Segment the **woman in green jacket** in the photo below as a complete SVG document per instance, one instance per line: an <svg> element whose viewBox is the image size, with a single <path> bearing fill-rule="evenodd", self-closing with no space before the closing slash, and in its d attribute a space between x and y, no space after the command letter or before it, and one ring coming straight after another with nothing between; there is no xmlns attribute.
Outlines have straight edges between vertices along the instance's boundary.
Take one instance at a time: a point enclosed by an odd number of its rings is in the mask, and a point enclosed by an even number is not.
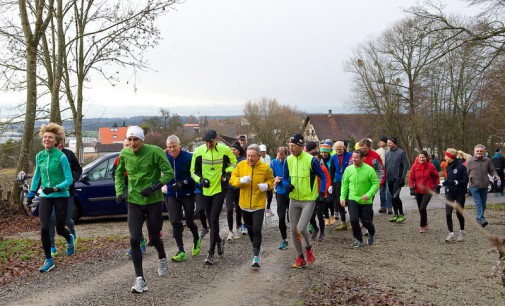
<svg viewBox="0 0 505 306"><path fill-rule="evenodd" d="M73 181L72 174L68 160L64 153L57 149L58 144L64 139L64 131L62 127L54 123L50 123L47 125L42 125L39 132L44 150L40 151L36 156L36 166L34 175L32 181L30 191L27 196L27 200L30 201L35 197L39 184L41 189L39 211L42 244L46 260L40 270L42 272L49 272L55 267L50 249L51 245L49 233L49 227L51 214L54 208L56 216L56 228L58 235L62 236L67 240L66 253L70 257L74 252L74 237L65 226L66 213L68 208L69 194L68 190Z"/></svg>

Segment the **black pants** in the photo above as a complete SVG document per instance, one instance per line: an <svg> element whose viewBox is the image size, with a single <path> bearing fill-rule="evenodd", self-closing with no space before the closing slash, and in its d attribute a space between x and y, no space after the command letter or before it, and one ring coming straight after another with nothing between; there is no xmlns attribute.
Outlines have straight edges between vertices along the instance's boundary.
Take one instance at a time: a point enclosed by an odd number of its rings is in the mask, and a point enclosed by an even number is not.
<svg viewBox="0 0 505 306"><path fill-rule="evenodd" d="M219 234L219 216L222 208L225 195L225 192L221 192L211 196L207 196L203 195L203 201L207 217L210 227L210 241L209 254L214 255L216 243L221 243L221 238Z"/></svg>
<svg viewBox="0 0 505 306"><path fill-rule="evenodd" d="M373 204L359 204L356 202L348 199L348 206L350 218L350 222L352 227L353 235L354 238L362 242L362 230L361 232L360 220L363 225L368 231L370 235L375 235L375 228L371 220L371 216L373 212Z"/></svg>
<svg viewBox="0 0 505 306"><path fill-rule="evenodd" d="M446 199L451 202L455 201L462 207L460 208L464 208L465 203L466 199L465 195L453 195L446 193ZM453 232L453 228L452 213L454 209L453 207L446 204L446 221L448 228L449 232ZM463 215L457 211L456 214L459 221L461 231L465 229L465 220Z"/></svg>
<svg viewBox="0 0 505 306"><path fill-rule="evenodd" d="M287 239L287 231L286 216L288 212L289 208L290 199L288 194L280 194L276 193L277 209L277 213L279 220L279 228L281 235L282 239L285 240Z"/></svg>
<svg viewBox="0 0 505 306"><path fill-rule="evenodd" d="M332 199L331 204L329 201L328 204L329 213L327 209L325 212L325 218L329 218L330 214L332 217L335 213L335 211L339 213L339 214L341 218L343 214L343 222L345 222L345 208L341 207L340 203L341 187L341 182L333 182L332 185L332 190L333 188L332 194L330 198Z"/></svg>
<svg viewBox="0 0 505 306"><path fill-rule="evenodd" d="M142 259L142 255L140 247L144 217L147 221L147 226L150 243L157 250L159 259L166 258L163 242L160 238L160 233L162 229L163 218L162 214L163 202L153 203L154 204L142 205L128 203L128 225L130 233L130 243L132 258L136 276L143 276Z"/></svg>
<svg viewBox="0 0 505 306"><path fill-rule="evenodd" d="M261 210L256 210L251 212L243 210L242 213L244 219L244 223L247 228L249 237L253 245L253 252L254 256L259 256L261 246L262 238L262 226L264 218L264 209L259 209Z"/></svg>
<svg viewBox="0 0 505 306"><path fill-rule="evenodd" d="M395 215L403 215L403 205L401 200L400 197L401 188L402 188L400 180L395 180L391 181L388 181L388 187L390 191L390 193L392 197L392 202L393 208Z"/></svg>
<svg viewBox="0 0 505 306"><path fill-rule="evenodd" d="M67 210L69 202L69 197L53 198L49 198L41 197L40 200L39 210L40 226L40 233L41 237L42 245L46 259L51 258L51 254L50 247L51 249L50 234L50 221L51 215L54 208L56 219L56 231L58 235L63 236L68 243L70 239L70 232L65 226L65 222Z"/></svg>
<svg viewBox="0 0 505 306"><path fill-rule="evenodd" d="M199 238L198 228L194 221L194 197L192 196L177 198L169 196L165 196L166 201L171 222L173 229L174 238L179 249L179 251L184 251L183 238L182 240L183 232L183 223L182 225L183 208L186 219L186 224L190 230L193 235L193 243L197 242Z"/></svg>
<svg viewBox="0 0 505 306"><path fill-rule="evenodd" d="M273 190L268 190L267 193L267 204L266 208L269 209L270 209L273 198Z"/></svg>
<svg viewBox="0 0 505 306"><path fill-rule="evenodd" d="M321 201L323 202L316 202L316 206L313 213L310 223L316 231L320 231L320 233L324 235L325 231L324 211L326 207L325 205L325 201ZM319 228L317 225L316 218L316 216L319 223Z"/></svg>
<svg viewBox="0 0 505 306"><path fill-rule="evenodd" d="M227 188L226 198L227 216L228 228L230 232L233 231L233 227L234 209L235 211L236 223L236 227L239 228L242 224L242 211L238 205L239 201L240 191L239 189L233 189Z"/></svg>
<svg viewBox="0 0 505 306"><path fill-rule="evenodd" d="M431 199L432 195L430 194L424 194L416 193L415 198L416 196L416 200L420 215L420 226L423 227L427 226L427 207Z"/></svg>
<svg viewBox="0 0 505 306"><path fill-rule="evenodd" d="M195 199L196 197L196 208L194 214L195 217L199 217L203 228L207 229L208 227L207 220L205 212L203 197L203 194L199 193L197 193Z"/></svg>

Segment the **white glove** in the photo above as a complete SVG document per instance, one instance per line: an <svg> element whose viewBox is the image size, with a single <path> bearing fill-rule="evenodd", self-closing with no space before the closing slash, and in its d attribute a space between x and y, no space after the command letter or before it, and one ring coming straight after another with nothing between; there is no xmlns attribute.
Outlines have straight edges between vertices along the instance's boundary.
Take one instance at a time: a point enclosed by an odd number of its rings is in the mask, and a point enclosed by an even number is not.
<svg viewBox="0 0 505 306"><path fill-rule="evenodd" d="M240 183L245 184L247 184L251 182L251 177L249 176L245 176L240 178Z"/></svg>
<svg viewBox="0 0 505 306"><path fill-rule="evenodd" d="M258 183L258 187L262 193L263 192L264 192L268 190L268 184L266 183L260 183L259 185Z"/></svg>
<svg viewBox="0 0 505 306"><path fill-rule="evenodd" d="M454 181L455 185L458 185L458 181L456 180Z"/></svg>
<svg viewBox="0 0 505 306"><path fill-rule="evenodd" d="M166 184L162 186L161 190L163 194L167 194L167 185Z"/></svg>
<svg viewBox="0 0 505 306"><path fill-rule="evenodd" d="M333 189L331 185L330 185L328 189L328 193L331 194L332 194Z"/></svg>

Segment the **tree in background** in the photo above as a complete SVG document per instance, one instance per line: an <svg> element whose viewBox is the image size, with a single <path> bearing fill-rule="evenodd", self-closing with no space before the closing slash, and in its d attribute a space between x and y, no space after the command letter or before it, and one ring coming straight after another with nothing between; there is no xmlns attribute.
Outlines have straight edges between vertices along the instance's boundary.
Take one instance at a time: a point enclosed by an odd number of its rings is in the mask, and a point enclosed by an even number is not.
<svg viewBox="0 0 505 306"><path fill-rule="evenodd" d="M270 155L274 154L278 146L283 145L287 145L290 137L295 133L300 133L304 118L304 114L298 111L293 107L279 104L276 99L269 99L264 97L256 101L248 101L244 107L244 119L246 120L247 130L249 135L254 135L252 141L258 144L265 144Z"/></svg>

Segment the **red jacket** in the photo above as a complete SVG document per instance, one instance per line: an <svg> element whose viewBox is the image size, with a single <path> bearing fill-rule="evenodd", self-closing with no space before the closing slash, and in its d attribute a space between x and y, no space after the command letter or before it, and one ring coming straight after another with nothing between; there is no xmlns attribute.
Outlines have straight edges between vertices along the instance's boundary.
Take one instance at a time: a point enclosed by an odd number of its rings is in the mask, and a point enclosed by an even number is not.
<svg viewBox="0 0 505 306"><path fill-rule="evenodd" d="M415 187L415 192L421 194L425 194L430 192L426 188L433 190L435 186L439 184L440 179L439 174L434 165L430 162L426 162L422 163L415 163L410 170L409 181L410 188Z"/></svg>
<svg viewBox="0 0 505 306"><path fill-rule="evenodd" d="M384 184L386 178L385 174L385 170L383 162L379 154L375 151L371 149L370 149L369 153L364 157L363 161L370 166L375 169L376 172L381 186Z"/></svg>

